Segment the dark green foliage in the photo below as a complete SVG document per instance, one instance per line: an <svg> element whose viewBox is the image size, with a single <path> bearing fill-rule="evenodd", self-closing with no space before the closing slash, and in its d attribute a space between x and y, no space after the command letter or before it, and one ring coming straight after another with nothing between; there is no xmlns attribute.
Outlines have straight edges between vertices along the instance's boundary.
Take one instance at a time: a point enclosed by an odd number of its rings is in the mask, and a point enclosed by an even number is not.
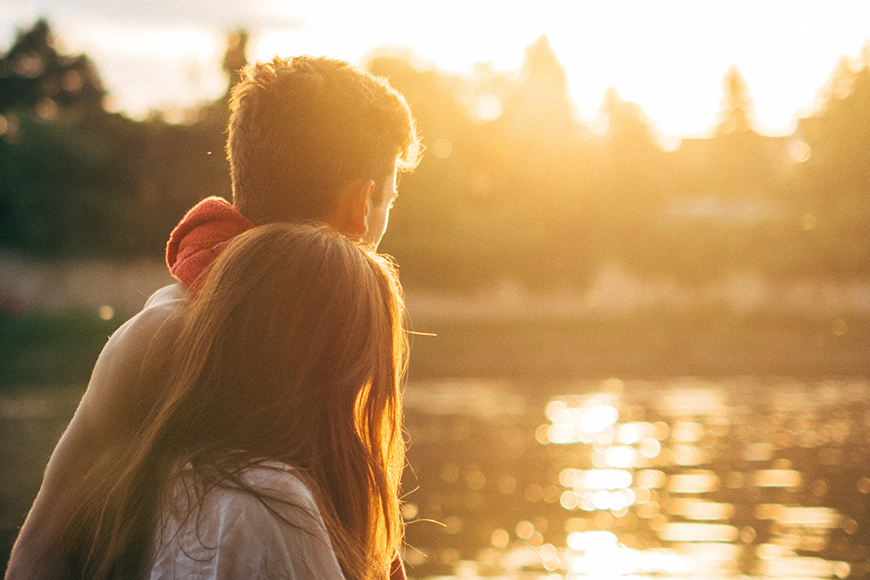
<svg viewBox="0 0 870 580"><path fill-rule="evenodd" d="M749 90L736 68L727 72L722 109L712 138L686 140L672 153L662 150L655 128L637 105L624 101L611 89L601 109L607 131L597 136L573 119L562 69L544 39L529 49L528 59L518 80L483 69L477 78L463 79L415 69L399 59L372 61L371 69L386 76L406 95L423 128L430 153L415 174L402 181L402 197L383 248L396 255L408 280L458 289L495 284L504 279L518 280L529 287L580 286L605 263L617 261L640 273L701 283L737 270L752 269L777 276L864 275L870 268L870 67L836 81L826 108L802 122L793 137L767 137L754 132ZM504 105L501 117L489 122L476 121L468 114L480 93L496 94ZM449 139L453 152L444 158L438 156L437 139Z"/></svg>
<svg viewBox="0 0 870 580"><path fill-rule="evenodd" d="M471 76L452 75L417 67L406 57L376 57L368 63L369 70L386 78L405 95L416 117L428 151L419 169L401 178L399 201L381 249L396 256L408 283L463 291L514 279L529 287L580 287L603 265L615 261L643 274L701 282L741 268L781 275L867 274L870 265L870 69L841 61L828 89L825 105L815 116L802 120L793 137L764 137L753 130L750 92L736 68L726 74L722 109L713 138L685 140L675 151L663 151L656 130L641 109L609 90L601 110L604 132L597 134L575 120L564 70L544 37L528 48L526 64L515 75L499 73L482 64ZM103 111L101 83L86 57L60 55L53 48L48 24L39 20L0 60L0 247L43 257L160 255L172 226L196 201L210 195L231 196L224 152L227 98L188 112L186 124L170 125L158 114L141 123ZM231 36L224 66L231 83L244 61L246 34L241 31ZM501 114L481 114L481 102L499 106Z"/></svg>
<svg viewBox="0 0 870 580"><path fill-rule="evenodd" d="M46 112L56 105L63 106L82 105L94 110L100 109L104 91L94 68L85 55L73 56L60 55L53 49L53 42L48 23L40 18L29 31L20 33L10 50L0 58L0 113L21 108L35 109L40 107Z"/></svg>
<svg viewBox="0 0 870 580"><path fill-rule="evenodd" d="M223 149L223 132L227 117L226 106L206 107L197 112L197 121L188 125L170 125L158 117L137 123L120 115L107 113L102 107L103 89L87 58L59 55L53 48L48 24L39 20L31 30L21 34L0 63L0 246L28 254L53 257L159 255L173 226L189 207L207 195L229 196L229 176Z"/></svg>
<svg viewBox="0 0 870 580"><path fill-rule="evenodd" d="M17 316L0 313L0 386L48 384L84 384L88 381L94 362L109 336L119 326L120 321L105 321L89 313L73 312L60 316L23 315Z"/></svg>

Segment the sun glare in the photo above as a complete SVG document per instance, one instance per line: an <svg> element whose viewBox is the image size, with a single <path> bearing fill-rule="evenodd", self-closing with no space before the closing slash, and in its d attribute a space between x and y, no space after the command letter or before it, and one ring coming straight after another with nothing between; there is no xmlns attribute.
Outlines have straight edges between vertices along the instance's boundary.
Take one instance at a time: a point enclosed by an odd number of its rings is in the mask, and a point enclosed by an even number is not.
<svg viewBox="0 0 870 580"><path fill-rule="evenodd" d="M100 74L110 93L108 107L114 111L122 111L135 118L142 118L152 109L163 109L169 117L180 114L181 110L219 97L226 87L226 81L220 68L226 35L199 28L182 26L172 27L134 27L102 23L75 32L70 38L70 43L84 51L97 62L108 64L100 67Z"/></svg>
<svg viewBox="0 0 870 580"><path fill-rule="evenodd" d="M709 135L722 102L722 78L732 65L745 77L753 104L755 128L764 134L785 135L793 132L797 118L812 113L820 91L840 57L856 58L870 36L864 23L870 20L870 2L796 3L782 0L712 3L678 0L648 3L625 0L582 2L551 0L515 3L509 9L490 0L470 3L452 0L436 3L378 0L364 4L335 0L313 3L293 3L282 0L263 0L246 6L222 7L193 24L127 20L123 25L103 17L63 30L64 18L58 18L58 32L72 47L86 51L96 61L106 84L122 110L152 108L169 103L181 107L214 97L221 89L220 59L226 33L236 25L250 28L249 59L301 54L327 55L358 63L387 46L413 58L419 64L469 76L480 63L488 63L492 70L519 75L527 47L545 34L564 69L578 120L594 124L608 88L614 88L623 100L639 104L664 138ZM485 121L499 117L500 103L484 98L474 108L474 115ZM16 12L0 18L10 30L16 26ZM185 79L199 75L193 84Z"/></svg>
<svg viewBox="0 0 870 580"><path fill-rule="evenodd" d="M121 53L131 57L183 61L191 59L206 61L211 60L220 55L223 49L221 37L203 29L184 27L161 28L121 26L106 23L94 26L79 32L73 40L82 45L87 49L104 52Z"/></svg>

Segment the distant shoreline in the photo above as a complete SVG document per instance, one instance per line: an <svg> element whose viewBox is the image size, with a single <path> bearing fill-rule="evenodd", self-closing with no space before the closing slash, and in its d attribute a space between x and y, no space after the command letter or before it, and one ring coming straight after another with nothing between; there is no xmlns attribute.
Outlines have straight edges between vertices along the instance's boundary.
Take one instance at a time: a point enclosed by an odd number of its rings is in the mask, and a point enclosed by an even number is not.
<svg viewBox="0 0 870 580"><path fill-rule="evenodd" d="M762 376L812 378L870 376L870 318L847 317L832 319L756 315L739 317L724 311L679 315L656 313L619 318L481 320L477 319L412 322L411 348L410 380L444 379L477 377L528 382L601 379L609 377L647 379L688 376L705 377ZM109 335L121 324L122 319L104 320L87 313L58 315L0 315L0 387L47 384L86 384L95 360Z"/></svg>
<svg viewBox="0 0 870 580"><path fill-rule="evenodd" d="M520 380L568 380L576 378L758 375L763 376L825 377L870 376L870 280L805 279L778 282L756 273L743 273L695 287L662 280L646 280L613 266L604 270L584 289L535 292L508 281L471 294L424 290L406 285L410 329L423 335L412 335L411 379L481 377ZM161 261L115 262L97 260L36 263L0 253L0 385L85 383L102 346L115 329L138 310L154 290L173 281Z"/></svg>
<svg viewBox="0 0 870 580"><path fill-rule="evenodd" d="M778 279L758 271L736 270L728 275L693 285L665 277L643 277L615 264L606 264L583 288L555 288L544 291L528 289L509 279L494 280L489 287L464 292L418 287L410 280L405 280L408 309L413 321L424 324L429 322L562 321L672 314L678 316L725 312L740 317L759 315L805 318L809 320L831 320L843 317L870 318L870 278L799 277ZM54 315L73 311L98 313L108 305L118 317L126 318L135 314L154 291L174 281L162 260L118 260L90 259L55 261L37 261L0 250L0 313L4 304L14 305L22 312L40 315Z"/></svg>

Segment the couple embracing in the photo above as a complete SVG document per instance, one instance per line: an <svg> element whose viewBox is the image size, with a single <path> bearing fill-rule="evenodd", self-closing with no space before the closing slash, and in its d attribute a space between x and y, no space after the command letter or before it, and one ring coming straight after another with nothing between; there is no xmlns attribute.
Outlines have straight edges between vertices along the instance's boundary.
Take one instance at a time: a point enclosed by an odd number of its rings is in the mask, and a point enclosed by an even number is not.
<svg viewBox="0 0 870 580"><path fill-rule="evenodd" d="M407 352L401 290L392 262L376 253L396 194L396 172L414 168L421 150L411 114L403 98L385 82L337 60L303 57L250 65L233 91L227 146L233 186L233 204L212 197L195 206L172 232L166 261L179 282L155 292L142 311L111 336L96 364L87 391L48 464L41 488L13 550L6 579L91 578L211 579L256 578L377 580L405 578L400 556L404 528L399 511L399 486L404 463L401 392Z"/></svg>

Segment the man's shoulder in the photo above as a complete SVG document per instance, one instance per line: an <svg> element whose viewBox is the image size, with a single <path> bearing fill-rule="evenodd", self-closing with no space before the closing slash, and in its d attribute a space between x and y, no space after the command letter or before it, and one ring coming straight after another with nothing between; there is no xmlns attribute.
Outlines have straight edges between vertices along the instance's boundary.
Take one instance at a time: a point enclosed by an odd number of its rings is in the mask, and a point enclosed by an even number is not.
<svg viewBox="0 0 870 580"><path fill-rule="evenodd" d="M174 283L163 287L154 292L148 299L143 307L143 311L153 308L165 309L168 308L175 308L185 300L188 294L187 288L180 283Z"/></svg>
<svg viewBox="0 0 870 580"><path fill-rule="evenodd" d="M186 287L181 284L177 283L163 287L150 296L141 310L121 326L112 336L106 346L110 351L115 345L131 343L145 345L149 342L158 328L169 318L178 311L187 299L188 293Z"/></svg>
<svg viewBox="0 0 870 580"><path fill-rule="evenodd" d="M77 424L84 422L92 429L114 433L120 418L128 418L132 415L131 401L138 400L136 388L146 353L163 325L172 319L187 299L187 291L183 285L175 284L160 289L151 296L141 311L121 325L110 337L97 360L87 389L74 419Z"/></svg>

